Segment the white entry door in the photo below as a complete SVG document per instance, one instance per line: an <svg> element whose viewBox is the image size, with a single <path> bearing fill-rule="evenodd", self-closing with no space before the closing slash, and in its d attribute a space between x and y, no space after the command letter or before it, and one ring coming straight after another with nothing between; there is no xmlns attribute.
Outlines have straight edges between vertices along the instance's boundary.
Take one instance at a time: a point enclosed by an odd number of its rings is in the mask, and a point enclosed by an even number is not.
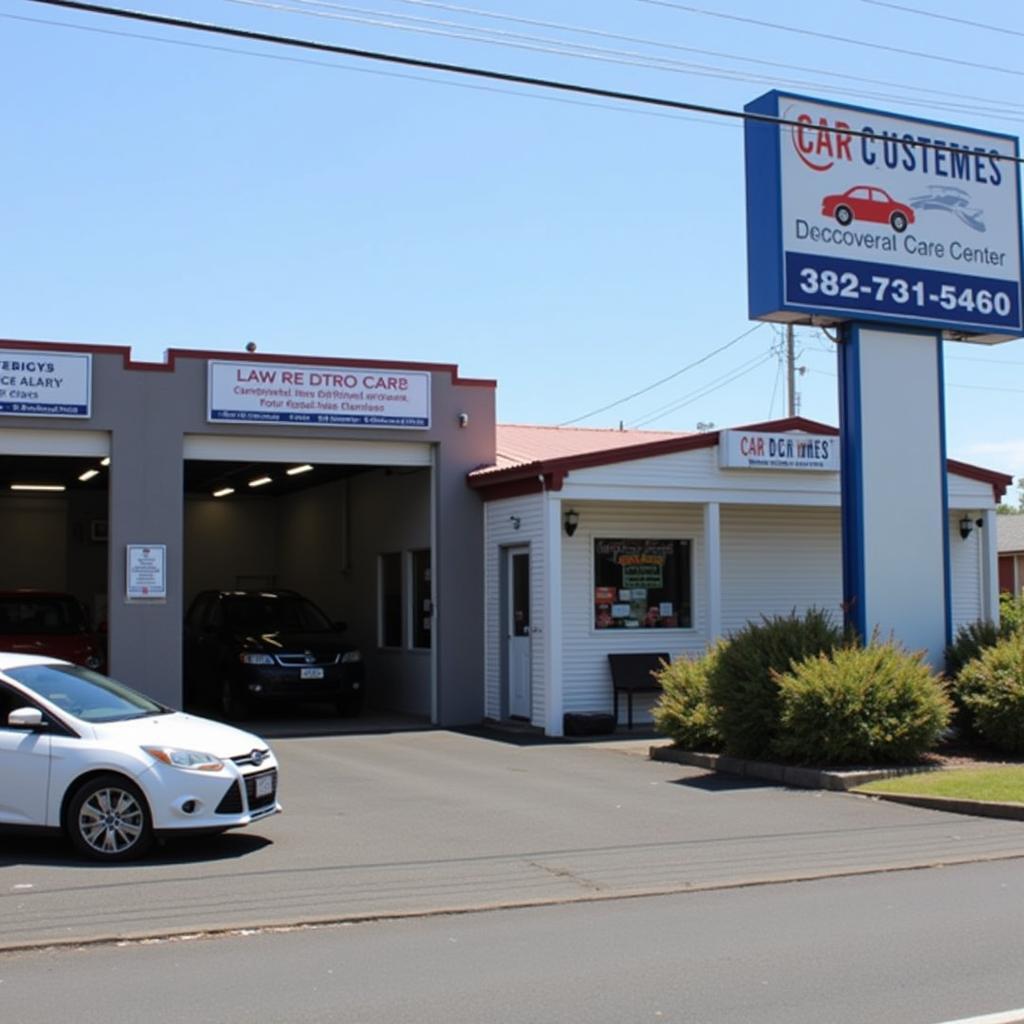
<svg viewBox="0 0 1024 1024"><path fill-rule="evenodd" d="M513 717L529 718L531 713L530 564L529 548L525 547L507 549L507 569L508 591L506 628L508 651L508 714Z"/></svg>

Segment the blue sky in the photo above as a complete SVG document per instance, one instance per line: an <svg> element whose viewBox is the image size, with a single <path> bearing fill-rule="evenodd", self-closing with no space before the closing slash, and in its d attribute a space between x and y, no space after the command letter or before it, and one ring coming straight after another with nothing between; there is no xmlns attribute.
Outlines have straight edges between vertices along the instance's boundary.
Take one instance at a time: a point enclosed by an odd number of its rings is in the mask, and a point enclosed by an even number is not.
<svg viewBox="0 0 1024 1024"><path fill-rule="evenodd" d="M252 340L261 352L457 363L465 376L496 378L502 422L561 423L611 405L580 425L692 430L701 421L722 427L786 414L778 327L762 326L712 358L627 402L616 401L678 371L748 331L742 131L738 123L494 85L126 23L15 0L0 8L0 60L5 131L4 273L0 276L0 332L4 337L130 345L139 359L159 359L168 347L239 351ZM736 109L773 87L1018 135L1024 120L1019 56L1024 9L996 2L838 0L767 5L749 0L430 0L273 0L134 0L125 6L323 41ZM1024 343L945 346L949 455L1024 476ZM800 410L811 418L837 423L834 350L819 331L798 330Z"/></svg>

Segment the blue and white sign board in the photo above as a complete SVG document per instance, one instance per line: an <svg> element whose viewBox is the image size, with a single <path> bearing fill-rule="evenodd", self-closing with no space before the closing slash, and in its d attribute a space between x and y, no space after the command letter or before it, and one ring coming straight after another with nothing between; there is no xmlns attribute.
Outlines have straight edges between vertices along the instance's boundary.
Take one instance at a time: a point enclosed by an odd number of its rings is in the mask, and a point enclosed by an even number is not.
<svg viewBox="0 0 1024 1024"><path fill-rule="evenodd" d="M430 373L376 368L354 368L297 364L209 361L207 421L322 426L345 426L391 428L430 428Z"/></svg>
<svg viewBox="0 0 1024 1024"><path fill-rule="evenodd" d="M72 418L88 418L91 414L91 355L55 353L32 350L0 350L0 415Z"/></svg>
<svg viewBox="0 0 1024 1024"><path fill-rule="evenodd" d="M772 91L747 105L745 111L788 122L782 125L747 119L746 154L749 297L751 318L800 323L874 320L944 332L946 336L990 344L1022 335L1021 220L1017 139Z"/></svg>

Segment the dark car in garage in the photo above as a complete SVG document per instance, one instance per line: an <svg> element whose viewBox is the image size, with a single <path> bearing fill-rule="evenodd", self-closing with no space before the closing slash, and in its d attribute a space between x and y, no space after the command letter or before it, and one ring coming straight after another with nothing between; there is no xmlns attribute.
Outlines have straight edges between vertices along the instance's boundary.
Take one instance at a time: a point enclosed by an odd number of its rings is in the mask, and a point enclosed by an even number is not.
<svg viewBox="0 0 1024 1024"><path fill-rule="evenodd" d="M205 590L196 595L186 616L184 635L185 702L216 706L228 718L243 718L258 705L295 706L305 702L330 703L340 715L357 715L363 704L365 669L360 650L344 640L345 624L332 620L309 599L291 590Z"/></svg>

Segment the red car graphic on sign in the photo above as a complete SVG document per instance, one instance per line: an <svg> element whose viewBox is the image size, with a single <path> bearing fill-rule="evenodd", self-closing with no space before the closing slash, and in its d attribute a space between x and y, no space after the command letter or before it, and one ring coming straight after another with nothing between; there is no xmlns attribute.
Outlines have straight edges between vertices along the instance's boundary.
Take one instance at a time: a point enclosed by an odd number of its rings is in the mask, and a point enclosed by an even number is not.
<svg viewBox="0 0 1024 1024"><path fill-rule="evenodd" d="M860 220L877 223L888 223L894 231L901 232L916 220L912 207L894 200L885 190L871 186L854 186L844 193L823 197L821 213L826 217L834 217L841 225L846 226L854 220Z"/></svg>

